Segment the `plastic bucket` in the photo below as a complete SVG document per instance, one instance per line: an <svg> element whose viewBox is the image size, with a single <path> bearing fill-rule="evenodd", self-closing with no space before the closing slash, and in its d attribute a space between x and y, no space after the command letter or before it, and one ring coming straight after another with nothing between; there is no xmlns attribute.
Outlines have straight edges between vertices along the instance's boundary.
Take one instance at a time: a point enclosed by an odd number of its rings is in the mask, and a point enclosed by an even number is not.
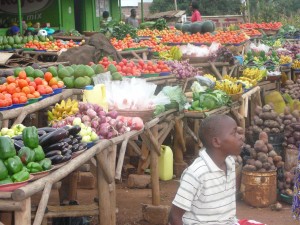
<svg viewBox="0 0 300 225"><path fill-rule="evenodd" d="M160 155L158 163L159 163L159 178L164 181L171 180L173 177L173 153L170 147L162 145L161 148L161 155Z"/></svg>
<svg viewBox="0 0 300 225"><path fill-rule="evenodd" d="M256 172L242 171L241 193L244 201L251 206L256 207L267 207L276 202L277 198L277 190L276 192L277 184L277 175L276 171L264 172Z"/></svg>
<svg viewBox="0 0 300 225"><path fill-rule="evenodd" d="M298 165L298 154L299 154L298 150L294 149L286 149L288 148L284 149L285 153L284 156L285 154L285 162L284 166L286 171L289 171L294 167Z"/></svg>

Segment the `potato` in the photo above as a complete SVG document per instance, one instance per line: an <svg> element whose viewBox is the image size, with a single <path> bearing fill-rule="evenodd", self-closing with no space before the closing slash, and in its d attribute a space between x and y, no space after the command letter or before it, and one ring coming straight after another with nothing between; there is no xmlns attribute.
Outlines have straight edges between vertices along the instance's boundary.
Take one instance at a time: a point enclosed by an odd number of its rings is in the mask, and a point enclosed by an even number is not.
<svg viewBox="0 0 300 225"><path fill-rule="evenodd" d="M252 147L248 144L247 144L243 147L247 150L250 150L251 148Z"/></svg>
<svg viewBox="0 0 300 225"><path fill-rule="evenodd" d="M243 161L241 156L237 156L237 160L240 165Z"/></svg>
<svg viewBox="0 0 300 225"><path fill-rule="evenodd" d="M270 119L264 121L264 126L268 127L269 128L279 128L280 126L280 125L277 121L273 120L268 120Z"/></svg>
<svg viewBox="0 0 300 225"><path fill-rule="evenodd" d="M267 162L268 161L268 157L265 153L261 152L260 151L257 155L257 159L263 163Z"/></svg>
<svg viewBox="0 0 300 225"><path fill-rule="evenodd" d="M276 170L276 169L275 165L271 165L270 171L271 169L272 171L275 170Z"/></svg>
<svg viewBox="0 0 300 225"><path fill-rule="evenodd" d="M257 160L254 162L254 166L256 167L256 171L257 170L261 169L263 165L261 161Z"/></svg>
<svg viewBox="0 0 300 225"><path fill-rule="evenodd" d="M263 166L264 170L265 168L267 172L269 169L270 171L271 165L269 162L264 162L262 166Z"/></svg>
<svg viewBox="0 0 300 225"><path fill-rule="evenodd" d="M263 106L262 111L263 112L270 112L272 109L273 108L269 105L267 104Z"/></svg>
<svg viewBox="0 0 300 225"><path fill-rule="evenodd" d="M268 162L271 164L269 165L274 165L273 158L272 157L268 157Z"/></svg>
<svg viewBox="0 0 300 225"><path fill-rule="evenodd" d="M291 124L292 123L291 120L283 120L283 124L286 126Z"/></svg>
<svg viewBox="0 0 300 225"><path fill-rule="evenodd" d="M284 120L292 120L294 117L290 114L284 116Z"/></svg>
<svg viewBox="0 0 300 225"><path fill-rule="evenodd" d="M271 131L270 128L267 127L265 128L261 131L268 133L272 132Z"/></svg>
<svg viewBox="0 0 300 225"><path fill-rule="evenodd" d="M246 164L250 165L254 165L255 163L255 159L248 159L246 162Z"/></svg>
<svg viewBox="0 0 300 225"><path fill-rule="evenodd" d="M261 170L257 170L260 172L266 172L266 169L264 168L259 169Z"/></svg>
<svg viewBox="0 0 300 225"><path fill-rule="evenodd" d="M258 115L261 113L262 113L262 107L258 106L256 106L255 110L255 114Z"/></svg>
<svg viewBox="0 0 300 225"><path fill-rule="evenodd" d="M276 163L276 167L279 168L283 168L284 166L284 162L282 161L280 161ZM273 160L274 160L274 159L273 158Z"/></svg>
<svg viewBox="0 0 300 225"><path fill-rule="evenodd" d="M273 157L273 161L275 162L279 162L282 161L282 157L277 155Z"/></svg>
<svg viewBox="0 0 300 225"><path fill-rule="evenodd" d="M248 171L256 171L256 167L252 165L245 165L243 168L243 170Z"/></svg>
<svg viewBox="0 0 300 225"><path fill-rule="evenodd" d="M273 145L269 143L267 144L268 152L269 152L273 150L274 150Z"/></svg>
<svg viewBox="0 0 300 225"><path fill-rule="evenodd" d="M250 150L249 149L250 155L252 158L256 158L257 154L255 150L252 148Z"/></svg>
<svg viewBox="0 0 300 225"><path fill-rule="evenodd" d="M270 132L273 133L280 133L280 129L278 128L272 128Z"/></svg>
<svg viewBox="0 0 300 225"><path fill-rule="evenodd" d="M263 125L263 120L260 118L256 119L254 119L254 124L259 126Z"/></svg>
<svg viewBox="0 0 300 225"><path fill-rule="evenodd" d="M258 133L259 133L263 130L261 128L255 125L254 127L253 125L253 132Z"/></svg>
<svg viewBox="0 0 300 225"><path fill-rule="evenodd" d="M257 140L254 145L254 149L259 152L263 152L267 153L268 151L268 149L264 141L262 140Z"/></svg>
<svg viewBox="0 0 300 225"><path fill-rule="evenodd" d="M269 152L268 155L269 156L273 158L273 157L277 156L277 154L275 150L273 150Z"/></svg>
<svg viewBox="0 0 300 225"><path fill-rule="evenodd" d="M259 135L259 140L261 140L266 144L268 144L268 136L266 132L261 132Z"/></svg>
<svg viewBox="0 0 300 225"><path fill-rule="evenodd" d="M297 120L300 116L300 112L298 110L294 110L292 113L293 117L295 117Z"/></svg>

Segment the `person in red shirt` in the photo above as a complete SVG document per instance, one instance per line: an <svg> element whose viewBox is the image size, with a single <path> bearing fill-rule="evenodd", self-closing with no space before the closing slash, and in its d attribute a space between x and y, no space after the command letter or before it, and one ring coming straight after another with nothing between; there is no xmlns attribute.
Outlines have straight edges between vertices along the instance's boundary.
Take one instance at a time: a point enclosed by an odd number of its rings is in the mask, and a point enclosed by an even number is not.
<svg viewBox="0 0 300 225"><path fill-rule="evenodd" d="M202 20L201 15L199 11L199 6L197 2L193 1L192 1L190 5L190 10L192 11L191 22L201 21Z"/></svg>

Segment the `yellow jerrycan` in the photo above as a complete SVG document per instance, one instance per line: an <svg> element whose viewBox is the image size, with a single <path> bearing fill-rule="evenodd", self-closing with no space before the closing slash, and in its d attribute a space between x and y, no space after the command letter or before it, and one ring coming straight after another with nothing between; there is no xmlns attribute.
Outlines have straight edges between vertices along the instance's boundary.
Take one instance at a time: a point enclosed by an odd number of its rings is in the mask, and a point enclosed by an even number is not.
<svg viewBox="0 0 300 225"><path fill-rule="evenodd" d="M98 84L94 86L90 85L86 86L84 90L83 91L83 102L94 103L92 104L97 104L102 107L107 113L108 109L108 104L106 96L106 88L104 84Z"/></svg>
<svg viewBox="0 0 300 225"><path fill-rule="evenodd" d="M161 154L159 158L159 178L164 181L171 180L173 177L173 153L170 147L168 146L162 145L161 148Z"/></svg>

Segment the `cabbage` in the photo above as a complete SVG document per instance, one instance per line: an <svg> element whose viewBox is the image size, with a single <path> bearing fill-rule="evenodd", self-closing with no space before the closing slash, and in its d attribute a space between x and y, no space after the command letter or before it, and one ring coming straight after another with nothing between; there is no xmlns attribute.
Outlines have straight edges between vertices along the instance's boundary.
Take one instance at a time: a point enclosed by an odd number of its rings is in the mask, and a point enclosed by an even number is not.
<svg viewBox="0 0 300 225"><path fill-rule="evenodd" d="M177 102L179 106L179 110L183 110L184 108L185 103L186 105L187 100L182 90L179 86L175 86L171 87L172 86L167 86L163 88L161 92L165 94L165 95L169 97L171 102L173 101Z"/></svg>
<svg viewBox="0 0 300 225"><path fill-rule="evenodd" d="M156 106L154 113L155 117L156 116L164 112L165 112L165 106L163 105L156 105Z"/></svg>

